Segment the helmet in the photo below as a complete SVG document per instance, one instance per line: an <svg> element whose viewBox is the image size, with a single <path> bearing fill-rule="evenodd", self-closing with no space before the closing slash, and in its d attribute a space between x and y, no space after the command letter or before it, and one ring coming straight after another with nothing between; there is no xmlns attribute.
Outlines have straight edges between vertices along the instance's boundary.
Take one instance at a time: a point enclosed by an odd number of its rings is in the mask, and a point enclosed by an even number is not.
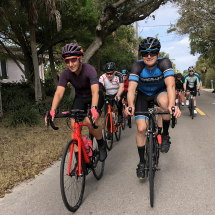
<svg viewBox="0 0 215 215"><path fill-rule="evenodd" d="M128 72L125 68L123 71L122 69L122 74L127 74L128 76Z"/></svg>
<svg viewBox="0 0 215 215"><path fill-rule="evenodd" d="M104 70L107 71L115 71L116 67L115 63L113 62L109 62L105 64L107 65L104 66Z"/></svg>
<svg viewBox="0 0 215 215"><path fill-rule="evenodd" d="M191 65L188 69L188 73L190 71L194 71L196 69L192 66Z"/></svg>
<svg viewBox="0 0 215 215"><path fill-rule="evenodd" d="M181 78L182 76L182 74L181 73L177 73L176 76L177 78Z"/></svg>
<svg viewBox="0 0 215 215"><path fill-rule="evenodd" d="M159 53L161 46L161 45L158 39L156 38L150 37L146 37L148 38L143 39L139 45L139 51L141 52L152 51L157 50Z"/></svg>
<svg viewBox="0 0 215 215"><path fill-rule="evenodd" d="M83 52L81 50L81 46L78 46L80 45L73 43L69 43L71 44L67 44L63 47L62 52L62 57L64 58L72 56L83 56Z"/></svg>

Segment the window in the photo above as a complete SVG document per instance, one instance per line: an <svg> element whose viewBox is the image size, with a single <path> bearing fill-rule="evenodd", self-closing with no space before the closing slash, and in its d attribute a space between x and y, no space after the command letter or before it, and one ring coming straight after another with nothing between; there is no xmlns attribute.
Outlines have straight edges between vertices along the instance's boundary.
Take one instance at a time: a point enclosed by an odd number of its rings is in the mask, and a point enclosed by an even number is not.
<svg viewBox="0 0 215 215"><path fill-rule="evenodd" d="M6 65L6 61L5 60L1 60L1 74L3 79L7 79L8 78L7 75Z"/></svg>

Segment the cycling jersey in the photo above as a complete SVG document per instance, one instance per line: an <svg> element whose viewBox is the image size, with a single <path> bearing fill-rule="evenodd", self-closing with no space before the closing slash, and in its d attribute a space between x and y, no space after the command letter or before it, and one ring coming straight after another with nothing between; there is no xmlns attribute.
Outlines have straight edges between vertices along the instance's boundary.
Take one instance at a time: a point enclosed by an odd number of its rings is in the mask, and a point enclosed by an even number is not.
<svg viewBox="0 0 215 215"><path fill-rule="evenodd" d="M131 73L129 77L129 81L134 81L138 83L138 90L149 96L153 95L166 88L164 81L164 79L171 76L174 77L174 70L173 72L171 61L167 58L158 58L157 63L154 69L153 70L149 70L145 65L142 59L136 62L132 65Z"/></svg>
<svg viewBox="0 0 215 215"><path fill-rule="evenodd" d="M198 78L199 84L200 82L200 76L196 73L194 73L194 76ZM189 72L186 76L185 74L184 81L185 84L185 79L189 76Z"/></svg>
<svg viewBox="0 0 215 215"><path fill-rule="evenodd" d="M99 84L97 73L94 67L89 64L83 62L81 71L79 75L80 76L78 76L68 68L64 69L61 74L59 79L58 86L62 86L62 87L66 88L68 82L70 82L73 86L75 89L75 94L84 98L88 97L92 97L91 90L91 85L98 84Z"/></svg>
<svg viewBox="0 0 215 215"><path fill-rule="evenodd" d="M124 83L123 75L119 72L116 71L115 75L114 75L112 80L110 82L105 72L104 74L100 76L99 80L100 86L104 87L106 90L106 95L113 95L117 93L119 88L119 84L122 83Z"/></svg>
<svg viewBox="0 0 215 215"><path fill-rule="evenodd" d="M199 78L196 76L194 76L190 77L192 76L188 76L186 77L185 75L185 78L184 83L190 88L196 88L197 83L199 83Z"/></svg>
<svg viewBox="0 0 215 215"><path fill-rule="evenodd" d="M126 79L128 80L124 80L124 91L127 92L128 90L128 86L129 78Z"/></svg>
<svg viewBox="0 0 215 215"><path fill-rule="evenodd" d="M176 77L175 84L176 89L182 89L183 87L183 80L182 79L178 80Z"/></svg>

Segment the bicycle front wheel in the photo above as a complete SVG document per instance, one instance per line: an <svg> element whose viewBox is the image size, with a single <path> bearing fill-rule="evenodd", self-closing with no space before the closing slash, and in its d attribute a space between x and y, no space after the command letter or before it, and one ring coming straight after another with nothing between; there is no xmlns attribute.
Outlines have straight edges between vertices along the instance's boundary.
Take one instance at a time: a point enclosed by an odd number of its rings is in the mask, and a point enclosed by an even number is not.
<svg viewBox="0 0 215 215"><path fill-rule="evenodd" d="M111 130L110 116L108 112L105 116L104 121L104 139L106 142L107 149L110 151L112 149L113 143L113 134Z"/></svg>
<svg viewBox="0 0 215 215"><path fill-rule="evenodd" d="M149 182L150 198L150 203L151 207L153 207L154 199L154 168L153 170L154 166L154 162L153 149L153 136L151 133L149 136Z"/></svg>
<svg viewBox="0 0 215 215"><path fill-rule="evenodd" d="M191 103L191 114L193 115L191 115L193 120L194 116L194 100L192 98Z"/></svg>
<svg viewBox="0 0 215 215"><path fill-rule="evenodd" d="M116 124L116 129L115 136L117 141L119 141L121 137L121 124L119 123ZM118 121L118 120L117 119L117 121Z"/></svg>
<svg viewBox="0 0 215 215"><path fill-rule="evenodd" d="M60 173L60 185L62 198L65 205L68 210L72 212L75 212L80 206L83 198L85 186L85 163L84 158L82 152L81 166L82 170L81 171L81 176L78 176L78 163L74 152L75 151L71 152L71 146L77 142L76 140L70 140L67 144L64 150L61 162ZM68 174L68 169L70 157L70 153L74 153L72 155L71 168L69 176Z"/></svg>
<svg viewBox="0 0 215 215"><path fill-rule="evenodd" d="M92 159L93 163L93 174L96 179L99 180L102 178L104 170L105 162L106 161L101 162L99 159L99 151L98 144L95 138L93 138L93 155Z"/></svg>

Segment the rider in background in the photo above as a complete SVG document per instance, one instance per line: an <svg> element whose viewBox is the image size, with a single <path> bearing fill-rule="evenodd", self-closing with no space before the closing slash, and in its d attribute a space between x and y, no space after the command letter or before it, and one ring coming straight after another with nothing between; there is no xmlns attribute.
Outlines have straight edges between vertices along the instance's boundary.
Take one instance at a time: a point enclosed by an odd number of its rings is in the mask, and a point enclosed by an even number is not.
<svg viewBox="0 0 215 215"><path fill-rule="evenodd" d="M122 101L124 108L125 106L125 100L127 100L128 85L129 82L128 71L124 69L123 71L122 69L122 73L124 80L124 91L122 95L122 99L123 97Z"/></svg>
<svg viewBox="0 0 215 215"><path fill-rule="evenodd" d="M75 96L73 104L71 109L78 109L83 110L86 112L89 104L91 108L92 119L98 127L97 129L93 129L90 122L88 118L86 118L86 123L90 132L97 140L100 153L100 161L104 161L107 157L106 144L103 138L101 126L98 123L99 114L100 114L104 103L102 91L99 91L99 82L98 78L97 73L94 67L89 64L82 62L83 51L79 45L74 43L70 43L65 45L62 50L62 56L67 66L67 68L63 70L60 76L57 88L54 96L50 113L54 121L56 110L64 94L68 82L72 84L75 89ZM71 138L73 138L74 122L74 118L71 121ZM75 155L77 160L78 152L78 147L74 144Z"/></svg>
<svg viewBox="0 0 215 215"><path fill-rule="evenodd" d="M182 101L181 104L182 102L182 106L184 106L184 89L183 87L184 79L181 73L177 73L175 76L175 80L176 92L176 97L178 94L178 90L182 90L182 94L181 92L182 96L181 97ZM176 98L176 103L180 102L179 101L178 102Z"/></svg>
<svg viewBox="0 0 215 215"><path fill-rule="evenodd" d="M200 79L198 74L194 72L196 71L195 70L193 66L190 66L188 69L188 74L185 76L184 81L184 89L186 92L186 105L189 105L189 101L188 98L189 100L190 91L194 91L193 95L194 103L194 114L197 114L196 107L196 98L197 90L198 90L199 93L200 89ZM196 88L197 86L197 89Z"/></svg>
<svg viewBox="0 0 215 215"><path fill-rule="evenodd" d="M129 83L127 99L128 99L128 106L125 111L127 115L134 115L134 111L148 111L148 108L151 102L159 106L161 111L168 111L172 114L172 107L175 107L175 117L178 118L181 113L178 107L175 106L175 86L174 73L171 62L168 58L159 58L159 53L161 46L159 40L155 38L151 37L147 37L140 42L139 48L142 58L142 60L135 62L132 66L131 72L129 78ZM139 115L135 117L137 127L136 140L140 161L136 170L137 177L141 179L145 177L145 160L144 155L145 151L146 137L145 135L149 120L148 115ZM163 122L163 126L162 141L161 150L163 153L167 153L170 147L170 141L169 130L171 115L167 114L168 115L162 115ZM136 104L134 106L135 92L138 85L138 91L136 100ZM129 107L133 108L132 109L132 113L129 112Z"/></svg>
<svg viewBox="0 0 215 215"><path fill-rule="evenodd" d="M105 72L107 72L100 76L99 80L100 84L100 89L101 91L103 87L105 88L106 92L105 98L115 98L115 101L119 100L118 101L118 106L117 104L118 112L118 122L121 123L122 121L122 96L124 89L124 82L123 75L119 72L116 71L116 66L114 62L108 62L104 67ZM108 107L108 103L105 103L105 114L107 113ZM113 102L110 102L110 103L113 108Z"/></svg>

